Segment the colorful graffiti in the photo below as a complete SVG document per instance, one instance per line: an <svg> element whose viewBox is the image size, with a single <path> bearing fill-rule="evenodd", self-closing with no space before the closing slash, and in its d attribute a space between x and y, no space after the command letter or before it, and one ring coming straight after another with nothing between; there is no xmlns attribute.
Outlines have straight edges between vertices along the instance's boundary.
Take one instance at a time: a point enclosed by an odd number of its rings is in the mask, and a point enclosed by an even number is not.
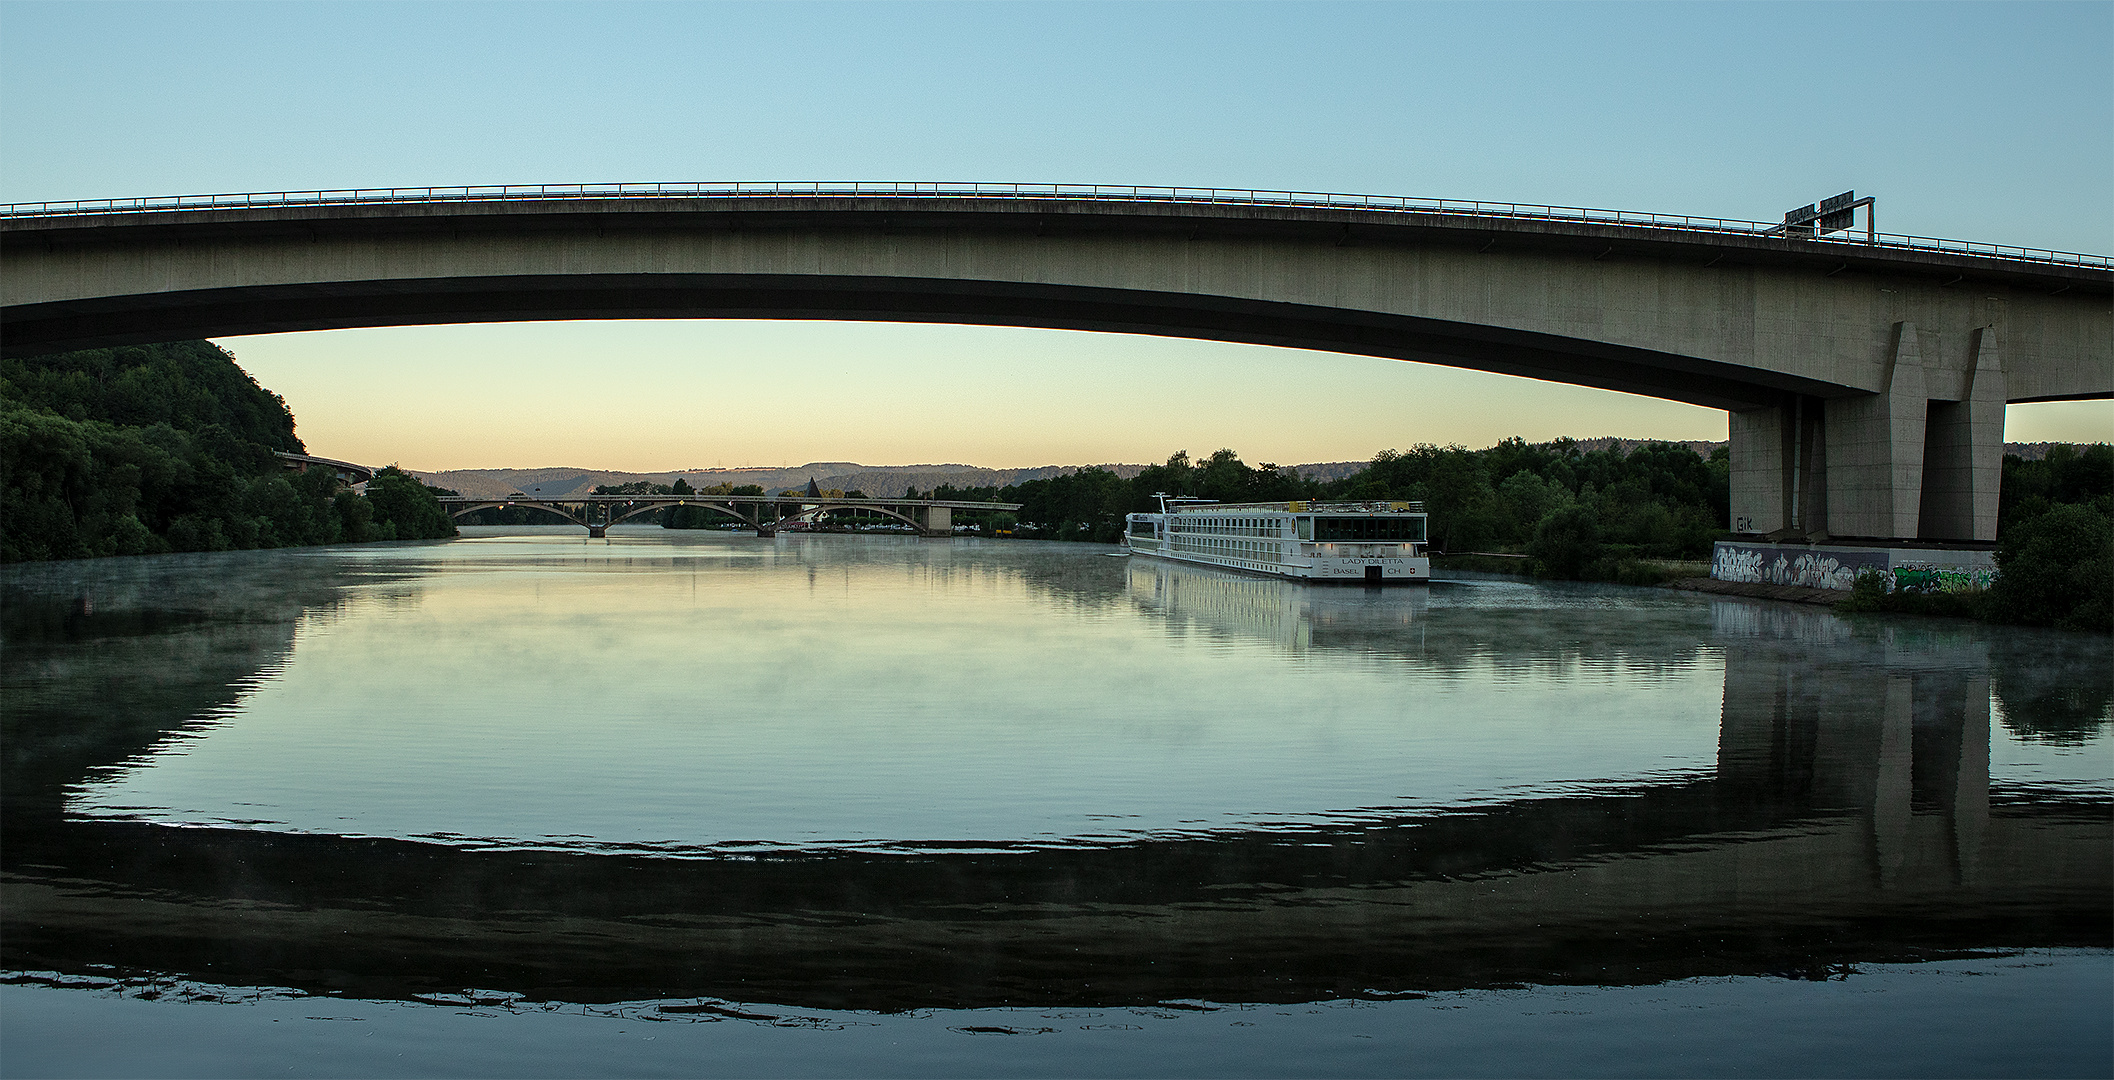
<svg viewBox="0 0 2114 1080"><path fill-rule="evenodd" d="M1974 567L1926 563L1897 563L1888 581L1888 591L1899 591L1929 593L1949 593L1977 591L1989 588L1994 583L1995 571L1993 567Z"/></svg>

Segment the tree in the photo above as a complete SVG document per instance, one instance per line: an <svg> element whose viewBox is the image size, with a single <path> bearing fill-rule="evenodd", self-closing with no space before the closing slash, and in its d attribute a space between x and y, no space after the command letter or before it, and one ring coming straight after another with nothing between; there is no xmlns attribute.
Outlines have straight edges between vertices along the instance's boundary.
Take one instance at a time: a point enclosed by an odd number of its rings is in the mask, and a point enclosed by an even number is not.
<svg viewBox="0 0 2114 1080"><path fill-rule="evenodd" d="M1590 567L1602 557L1603 549L1597 515L1587 507L1575 505L1556 512L1541 523L1526 552L1537 561L1548 576L1575 579L1583 578Z"/></svg>
<svg viewBox="0 0 2114 1080"><path fill-rule="evenodd" d="M207 341L182 341L0 360L0 397L77 421L98 421L122 427L149 427L159 423L193 434L215 426L231 437L274 450L304 453L304 446L294 433L294 420L283 399L259 386L226 351Z"/></svg>
<svg viewBox="0 0 2114 1080"><path fill-rule="evenodd" d="M367 487L367 498L372 506L378 539L421 539L457 536L457 530L431 490L414 477L393 464L378 472Z"/></svg>
<svg viewBox="0 0 2114 1080"><path fill-rule="evenodd" d="M1992 616L2001 621L2054 626L2063 629L2114 632L2114 520L2090 505L2075 503L2055 506L2004 531L1996 556L1999 572L1989 598Z"/></svg>

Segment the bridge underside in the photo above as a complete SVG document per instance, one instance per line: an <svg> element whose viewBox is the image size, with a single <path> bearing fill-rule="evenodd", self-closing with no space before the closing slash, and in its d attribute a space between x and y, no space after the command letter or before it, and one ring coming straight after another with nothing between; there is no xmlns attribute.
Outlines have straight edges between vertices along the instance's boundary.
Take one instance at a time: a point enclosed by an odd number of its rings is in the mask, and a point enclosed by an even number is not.
<svg viewBox="0 0 2114 1080"><path fill-rule="evenodd" d="M85 301L39 305L9 317L7 350L32 352L46 342L86 348L197 337L388 325L587 319L713 318L887 321L999 325L1160 335L1251 343L1425 362L1638 394L1728 410L1734 468L1731 529L1778 539L1877 538L1993 542L2000 475L2005 377L1993 331L1978 331L1971 373L1926 372L1915 326L1898 324L1888 389L1878 394L1845 393L1843 387L1692 358L1515 330L1403 316L1219 297L999 283L789 275L730 278L641 275L587 279L552 277L389 282L203 291L157 295L150 304Z"/></svg>
<svg viewBox="0 0 2114 1080"><path fill-rule="evenodd" d="M4 355L190 339L359 327L527 321L703 318L908 322L1011 326L1171 336L1316 350L1454 366L1732 409L1760 407L1789 394L1842 393L1839 384L1663 352L1508 328L1376 312L1210 295L1013 282L822 275L639 275L489 277L348 282L201 290L18 306L8 311Z"/></svg>
<svg viewBox="0 0 2114 1080"><path fill-rule="evenodd" d="M1728 410L1734 470L1731 530L1781 540L1846 538L1986 542L1994 541L2007 382L1993 329L1977 330L1967 373L1925 364L1922 334L1910 323L1896 324L1887 388L1879 394L1682 356L1508 329L1402 316L1211 296L982 282L790 275L723 277L634 275L591 278L549 277L362 283L170 293L142 302L84 301L38 305L9 316L7 350L35 351L43 342L88 347L199 337L386 325L586 319L713 318L885 321L995 325L1150 334L1290 347L1440 364L1668 399Z"/></svg>

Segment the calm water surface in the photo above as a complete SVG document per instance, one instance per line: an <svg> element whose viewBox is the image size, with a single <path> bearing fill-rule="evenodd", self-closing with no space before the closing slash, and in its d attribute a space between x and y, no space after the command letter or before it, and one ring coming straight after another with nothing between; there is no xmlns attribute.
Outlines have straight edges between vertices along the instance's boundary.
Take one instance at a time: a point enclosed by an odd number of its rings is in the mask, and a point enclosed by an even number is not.
<svg viewBox="0 0 2114 1080"><path fill-rule="evenodd" d="M1519 1074L2107 1075L2114 1071L2114 770L2108 640L1625 588L1473 580L1385 590L1305 586L1118 557L1094 546L837 536L748 537L639 528L591 542L568 530L479 530L455 542L65 563L5 570L0 1072L27 1074Z"/></svg>

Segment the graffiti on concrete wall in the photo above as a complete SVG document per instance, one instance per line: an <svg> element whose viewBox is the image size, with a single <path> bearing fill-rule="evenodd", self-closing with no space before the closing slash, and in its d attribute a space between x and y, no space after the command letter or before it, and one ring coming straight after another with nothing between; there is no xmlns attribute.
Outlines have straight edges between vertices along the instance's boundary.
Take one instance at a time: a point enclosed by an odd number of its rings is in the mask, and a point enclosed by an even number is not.
<svg viewBox="0 0 2114 1080"><path fill-rule="evenodd" d="M1993 567L1944 565L1926 562L1904 562L1894 566L1888 582L1889 591L1901 591L1931 593L1950 593L1988 589L1994 581L1995 571Z"/></svg>
<svg viewBox="0 0 2114 1080"><path fill-rule="evenodd" d="M1889 570L1889 559L1886 551L1815 551L1810 549L1722 542L1716 545L1711 576L1717 580L1849 590L1859 573L1874 569L1883 573Z"/></svg>
<svg viewBox="0 0 2114 1080"><path fill-rule="evenodd" d="M1720 541L1715 545L1711 577L1725 581L1849 590L1863 574L1874 574L1887 591L1956 592L1985 589L1991 587L1997 571L1988 552L1949 552L1958 562L1931 562L1926 549L1904 550L1808 547Z"/></svg>

